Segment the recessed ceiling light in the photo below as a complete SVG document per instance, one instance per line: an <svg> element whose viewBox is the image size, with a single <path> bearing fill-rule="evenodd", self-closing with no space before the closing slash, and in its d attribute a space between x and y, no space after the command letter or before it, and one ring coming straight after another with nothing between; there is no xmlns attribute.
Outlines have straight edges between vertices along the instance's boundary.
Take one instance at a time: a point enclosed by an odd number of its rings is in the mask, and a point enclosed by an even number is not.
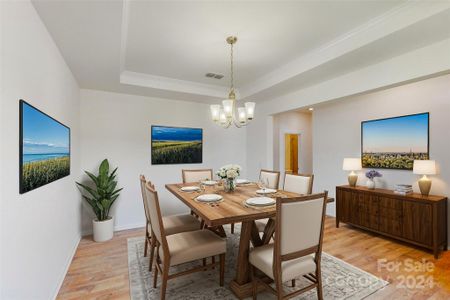
<svg viewBox="0 0 450 300"><path fill-rule="evenodd" d="M207 73L206 72L205 77L209 78L218 79L222 79L224 76L225 75L214 73Z"/></svg>
<svg viewBox="0 0 450 300"><path fill-rule="evenodd" d="M315 108L311 107L307 109L310 111L313 111L314 109Z"/></svg>

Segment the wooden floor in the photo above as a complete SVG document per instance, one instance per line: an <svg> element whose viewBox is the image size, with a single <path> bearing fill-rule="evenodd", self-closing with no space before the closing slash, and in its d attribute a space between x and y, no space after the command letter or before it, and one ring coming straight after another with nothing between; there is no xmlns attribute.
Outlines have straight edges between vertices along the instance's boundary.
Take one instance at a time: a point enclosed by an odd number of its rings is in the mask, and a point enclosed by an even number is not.
<svg viewBox="0 0 450 300"><path fill-rule="evenodd" d="M343 224L339 229L335 229L335 219L327 216L324 240L324 251L370 273L389 281L390 285L369 297L369 299L450 299L450 251L445 252L440 259L434 260L432 255L424 251L396 241L380 237L374 234L364 232ZM135 229L115 233L114 239L105 243L94 243L90 237L85 237L81 241L57 299L129 299L129 287L127 257L127 239L131 237L144 236L144 229Z"/></svg>

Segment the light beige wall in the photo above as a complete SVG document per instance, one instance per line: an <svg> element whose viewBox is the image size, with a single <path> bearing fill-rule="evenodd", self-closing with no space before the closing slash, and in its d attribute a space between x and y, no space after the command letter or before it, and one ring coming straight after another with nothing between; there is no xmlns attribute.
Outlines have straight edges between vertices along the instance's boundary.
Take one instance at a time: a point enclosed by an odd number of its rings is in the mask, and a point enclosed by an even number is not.
<svg viewBox="0 0 450 300"><path fill-rule="evenodd" d="M430 112L430 157L438 163L439 175L432 176L433 181L432 194L437 194L450 196L450 95L450 74L439 77L409 84L361 96L357 96L323 105L315 109L313 124L313 143L315 183L315 189L327 189L334 195L336 185L346 184L347 173L342 170L342 161L344 157L360 157L360 129L361 121L425 112ZM384 176L376 182L380 187L391 188L397 183L413 184L415 192L419 192L417 184L418 176L409 171L393 170L379 170ZM364 170L359 175L358 184L365 184ZM329 205L328 213L334 215L335 211L334 205Z"/></svg>

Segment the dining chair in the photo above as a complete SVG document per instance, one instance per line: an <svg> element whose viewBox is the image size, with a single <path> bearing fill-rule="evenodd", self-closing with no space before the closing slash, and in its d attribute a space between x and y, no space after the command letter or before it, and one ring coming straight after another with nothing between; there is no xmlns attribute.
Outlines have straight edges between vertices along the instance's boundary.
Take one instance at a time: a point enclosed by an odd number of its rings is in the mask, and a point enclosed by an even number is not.
<svg viewBox="0 0 450 300"><path fill-rule="evenodd" d="M322 193L292 198L278 198L276 205L276 227L274 243L254 248L249 255L249 261L251 265L251 271L253 299L257 299L258 286L262 285L266 289L276 295L278 299L289 299L314 288L317 289L318 299L323 299L321 271L321 260L326 204L328 191ZM311 284L298 290L285 294L282 283L292 281L292 286L295 287L295 278L302 276L311 282ZM256 269L260 271L275 282L275 289L268 284L263 279L256 276Z"/></svg>
<svg viewBox="0 0 450 300"><path fill-rule="evenodd" d="M284 177L283 186L283 190L286 191L296 193L303 195L308 195L312 194L313 186L314 174L294 174L286 172ZM269 219L262 219L260 220L254 221L259 232L264 232L266 226Z"/></svg>
<svg viewBox="0 0 450 300"><path fill-rule="evenodd" d="M303 195L307 195L312 194L314 175L312 174L295 174L285 173L283 185L283 190L286 191L296 193Z"/></svg>
<svg viewBox="0 0 450 300"><path fill-rule="evenodd" d="M213 178L213 170L211 169L183 169L182 172L182 179L183 183L197 183L204 180L212 180Z"/></svg>
<svg viewBox="0 0 450 300"><path fill-rule="evenodd" d="M193 273L207 270L209 268L213 268L220 265L220 286L223 286L224 282L225 257L226 247L226 241L208 229L184 232L168 235L165 226L161 213L158 196L157 192L151 184L147 183L145 187L145 191L147 196L150 215L152 235L157 245L153 285L155 289L157 285L158 273L161 273L162 280L160 294L160 299L165 299L168 280L181 276ZM199 260L205 261L205 258L219 256L219 262L214 262L196 267L177 273L169 274L169 267Z"/></svg>
<svg viewBox="0 0 450 300"><path fill-rule="evenodd" d="M166 229L166 234L169 235L181 232L198 230L201 229L201 222L193 216L189 214L179 214L177 215L173 215L162 217L164 225ZM154 189L154 185L149 181L147 182L144 175L140 175L140 183L146 221L145 245L144 248L144 256L147 256L149 245L150 247L150 254L149 271L151 272L152 265L154 256L154 250L156 246L155 242L151 235L150 209L145 189L146 183Z"/></svg>
<svg viewBox="0 0 450 300"><path fill-rule="evenodd" d="M278 171L267 170L261 169L259 179L264 181L264 183L267 183L267 188L276 189L278 189L279 186L280 172Z"/></svg>

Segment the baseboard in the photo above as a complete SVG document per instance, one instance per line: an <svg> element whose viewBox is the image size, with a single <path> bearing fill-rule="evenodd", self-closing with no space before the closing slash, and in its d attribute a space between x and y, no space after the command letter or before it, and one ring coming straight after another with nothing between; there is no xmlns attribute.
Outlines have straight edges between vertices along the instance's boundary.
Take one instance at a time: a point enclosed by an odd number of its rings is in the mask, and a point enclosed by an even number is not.
<svg viewBox="0 0 450 300"><path fill-rule="evenodd" d="M81 240L81 236L77 238L75 242L71 252L70 255L67 260L64 267L64 271L61 275L58 281L58 283L54 292L53 295L52 299L56 299L61 288L65 278L70 266L77 249L79 244Z"/></svg>

